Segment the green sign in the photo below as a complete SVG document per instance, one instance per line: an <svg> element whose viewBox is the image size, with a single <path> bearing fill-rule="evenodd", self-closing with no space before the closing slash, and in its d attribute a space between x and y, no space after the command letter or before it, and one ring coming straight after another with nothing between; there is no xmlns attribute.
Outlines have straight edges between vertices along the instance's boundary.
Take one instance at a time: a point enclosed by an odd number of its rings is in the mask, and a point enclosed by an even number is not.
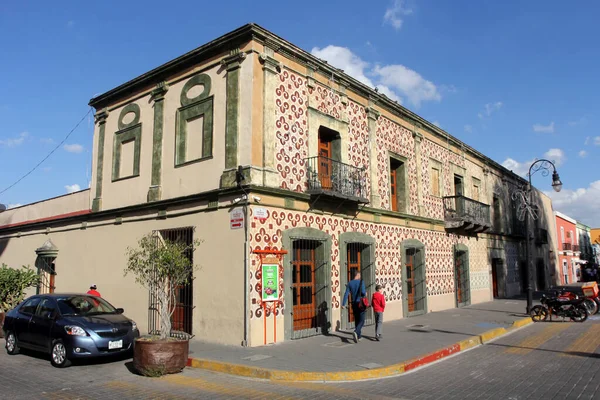
<svg viewBox="0 0 600 400"><path fill-rule="evenodd" d="M279 270L277 264L262 264L262 301L264 302L271 301L275 301L279 299Z"/></svg>

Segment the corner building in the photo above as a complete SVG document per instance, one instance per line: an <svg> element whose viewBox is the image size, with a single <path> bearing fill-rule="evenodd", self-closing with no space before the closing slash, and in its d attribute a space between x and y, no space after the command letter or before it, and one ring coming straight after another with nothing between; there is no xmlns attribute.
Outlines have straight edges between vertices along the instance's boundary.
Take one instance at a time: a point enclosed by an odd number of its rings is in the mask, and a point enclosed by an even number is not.
<svg viewBox="0 0 600 400"><path fill-rule="evenodd" d="M173 317L174 329L202 340L227 344L257 346L267 342L290 340L353 327L353 317L340 305L347 281L359 269L370 294L381 283L387 300L386 321L518 295L526 289L524 229L513 194L525 181L482 154L397 103L261 27L250 23L89 101L96 110L93 157L93 177L90 189L0 213L0 261L11 265L34 264L45 279L37 291L83 291L93 281L105 297L135 319L142 330L153 332L161 328L152 298L129 277L123 277L126 249L149 231L171 240L203 240L193 259L200 267L189 284L181 288ZM549 198L535 190L538 218L532 229L532 285L540 290L556 283L555 227ZM265 314L261 301L260 259L254 251L268 247L286 250L280 269L281 304ZM245 224L232 223L232 216L241 211ZM375 322L369 314L366 325Z"/></svg>

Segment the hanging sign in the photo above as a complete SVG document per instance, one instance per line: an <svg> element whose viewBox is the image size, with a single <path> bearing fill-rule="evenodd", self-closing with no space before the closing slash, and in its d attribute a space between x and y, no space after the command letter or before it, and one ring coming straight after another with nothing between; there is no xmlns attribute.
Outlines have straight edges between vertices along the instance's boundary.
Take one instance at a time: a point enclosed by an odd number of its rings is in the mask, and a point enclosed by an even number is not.
<svg viewBox="0 0 600 400"><path fill-rule="evenodd" d="M275 301L279 300L279 264L262 264L262 301L265 302L271 301Z"/></svg>
<svg viewBox="0 0 600 400"><path fill-rule="evenodd" d="M230 211L230 229L240 229L244 227L244 214L243 209L239 208L236 208Z"/></svg>

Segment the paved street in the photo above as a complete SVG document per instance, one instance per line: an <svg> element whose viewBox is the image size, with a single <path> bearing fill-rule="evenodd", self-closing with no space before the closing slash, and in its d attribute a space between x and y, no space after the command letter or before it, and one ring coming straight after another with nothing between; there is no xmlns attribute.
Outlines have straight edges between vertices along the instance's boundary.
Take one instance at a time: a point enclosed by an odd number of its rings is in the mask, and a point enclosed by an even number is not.
<svg viewBox="0 0 600 400"><path fill-rule="evenodd" d="M156 379L143 378L130 373L127 367L128 360L92 365L79 365L63 370L54 369L47 360L26 355L9 356L2 352L0 356L0 397L8 399L197 399L201 398L278 399L345 399L470 399L591 399L600 397L600 318L595 317L583 324L557 322L534 324L493 342L411 373L386 379L352 383L323 384L315 383L276 383L238 378L198 370L188 369L182 374Z"/></svg>

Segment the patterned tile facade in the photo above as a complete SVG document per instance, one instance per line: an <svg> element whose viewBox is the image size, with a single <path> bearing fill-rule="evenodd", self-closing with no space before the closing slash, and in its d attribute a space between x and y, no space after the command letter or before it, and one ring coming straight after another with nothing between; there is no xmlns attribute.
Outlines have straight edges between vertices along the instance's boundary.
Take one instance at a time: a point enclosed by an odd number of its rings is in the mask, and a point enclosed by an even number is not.
<svg viewBox="0 0 600 400"><path fill-rule="evenodd" d="M267 219L253 219L251 210L249 236L250 250L263 249L271 243L277 250L282 248L281 238L285 230L300 227L311 227L327 233L332 236L331 266L332 309L339 309L341 300L340 275L340 260L339 235L344 232L361 232L375 238L376 276L376 283L381 284L385 287L385 295L389 302L402 301L401 260L400 243L407 239L415 239L425 244L427 292L427 296L436 296L454 293L453 246L457 243L465 243L470 249L470 268L473 272L471 280L474 289L486 288L490 280L482 276L487 269L487 258L485 240L466 239L444 233L389 225L354 221L338 217L322 215L308 214L304 212L285 210L269 207ZM261 315L260 298L257 288L260 281L259 261L257 257L252 257L250 283L251 301L254 318Z"/></svg>

